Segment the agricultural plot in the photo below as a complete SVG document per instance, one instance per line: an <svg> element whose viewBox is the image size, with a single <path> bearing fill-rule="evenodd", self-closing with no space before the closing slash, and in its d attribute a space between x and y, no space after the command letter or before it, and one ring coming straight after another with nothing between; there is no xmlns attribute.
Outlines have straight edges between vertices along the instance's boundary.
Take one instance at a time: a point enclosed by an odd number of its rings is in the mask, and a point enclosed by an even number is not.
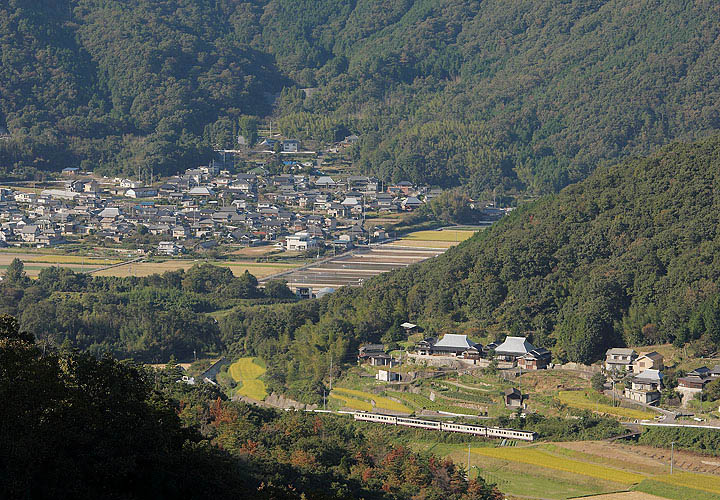
<svg viewBox="0 0 720 500"><path fill-rule="evenodd" d="M536 447L530 447L515 448L506 447L502 448L477 448L470 450L474 453L487 457L523 463L595 478L627 485L635 484L644 480L646 476L632 472L616 469L601 465L575 460L565 457L555 455Z"/></svg>
<svg viewBox="0 0 720 500"><path fill-rule="evenodd" d="M647 479L633 488L635 492L641 492L665 499L676 500L718 500L718 494L700 490L695 487L690 487L667 483L653 479Z"/></svg>
<svg viewBox="0 0 720 500"><path fill-rule="evenodd" d="M345 286L359 286L374 276L399 268L405 267L443 253L443 249L426 248L422 249L399 248L388 245L381 245L365 250L360 250L338 256L289 273L284 277L291 289L304 288L311 288L316 292L324 287L338 288Z"/></svg>
<svg viewBox="0 0 720 500"><path fill-rule="evenodd" d="M229 367L229 373L235 382L241 384L236 393L239 395L248 397L257 400L263 400L267 395L266 388L264 382L259 379L266 371L264 364L260 358L250 357L240 358Z"/></svg>
<svg viewBox="0 0 720 500"><path fill-rule="evenodd" d="M0 271L4 272L8 265L16 258L20 259L25 265L25 271L29 277L35 277L45 268L54 266L65 267L72 269L77 272L82 272L113 264L122 262L122 260L93 257L85 257L76 255L46 254L30 252L23 253L19 252L2 252L0 255Z"/></svg>
<svg viewBox="0 0 720 500"><path fill-rule="evenodd" d="M421 231L417 231L406 235L401 239L425 241L433 241L457 243L461 242L471 237L476 232L472 230L451 230L446 229L438 231L436 230Z"/></svg>
<svg viewBox="0 0 720 500"><path fill-rule="evenodd" d="M120 277L135 276L144 276L182 269L186 270L190 268L194 265L205 261L185 260L169 260L161 262L143 262L125 265L97 272L95 276L116 276ZM265 277L298 266L291 264L269 263L257 263L253 261L246 262L240 261L212 261L208 263L219 266L230 268L235 276L242 275L246 270L258 278Z"/></svg>
<svg viewBox="0 0 720 500"><path fill-rule="evenodd" d="M333 392L336 396L353 397L358 400L362 400L366 402L374 400L376 408L389 410L394 412L407 413L412 413L412 409L389 398L358 390L343 388L335 388Z"/></svg>
<svg viewBox="0 0 720 500"><path fill-rule="evenodd" d="M371 403L361 400L349 397L339 393L335 393L334 390L330 395L330 399L335 399L339 401L342 407L348 408L361 411L371 412L373 408Z"/></svg>
<svg viewBox="0 0 720 500"><path fill-rule="evenodd" d="M688 472L678 472L678 473L656 476L653 479L657 481L676 486L698 489L706 492L713 493L720 498L720 477L701 474L697 474Z"/></svg>
<svg viewBox="0 0 720 500"><path fill-rule="evenodd" d="M472 415L478 415L481 413L479 410L457 406L450 404L445 401L441 400L432 401L427 397L423 395L404 392L387 391L387 393L398 399L402 400L406 404L416 411L424 409L435 411L441 411L453 413Z"/></svg>
<svg viewBox="0 0 720 500"><path fill-rule="evenodd" d="M568 406L579 409L588 410L621 418L634 419L652 419L658 414L650 411L618 407L614 407L603 402L595 401L584 391L559 391L558 398L560 401Z"/></svg>

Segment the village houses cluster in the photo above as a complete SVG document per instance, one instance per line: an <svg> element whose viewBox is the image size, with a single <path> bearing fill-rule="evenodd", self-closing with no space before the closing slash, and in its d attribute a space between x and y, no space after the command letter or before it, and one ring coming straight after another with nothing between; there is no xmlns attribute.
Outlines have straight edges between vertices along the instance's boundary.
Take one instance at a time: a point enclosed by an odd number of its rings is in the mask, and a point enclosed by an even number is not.
<svg viewBox="0 0 720 500"><path fill-rule="evenodd" d="M194 168L150 186L128 179L102 179L82 174L75 167L63 170L64 184L52 189L34 190L0 189L0 245L54 246L91 235L108 242L120 242L142 227L156 239L156 253L172 255L195 249L204 250L223 243L236 243L249 246L270 243L291 251L303 251L325 245L347 250L355 244L387 239L388 235L379 227L369 232L363 225L364 214L370 211L412 211L441 192L437 189L416 186L406 181L384 187L377 179L365 176L349 176L343 179L320 174L292 173L271 174L261 166L247 172L233 175L213 163L209 166ZM293 166L299 162L286 162Z"/></svg>
<svg viewBox="0 0 720 500"><path fill-rule="evenodd" d="M611 380L628 378L623 394L625 398L644 404L657 405L661 398L661 391L665 386L663 381L664 359L662 355L654 351L643 353L638 353L632 348L612 348L607 351L604 366L605 372ZM677 386L676 390L681 397L683 406L701 394L706 384L720 377L720 364L711 369L703 366L690 371L685 376L677 378Z"/></svg>

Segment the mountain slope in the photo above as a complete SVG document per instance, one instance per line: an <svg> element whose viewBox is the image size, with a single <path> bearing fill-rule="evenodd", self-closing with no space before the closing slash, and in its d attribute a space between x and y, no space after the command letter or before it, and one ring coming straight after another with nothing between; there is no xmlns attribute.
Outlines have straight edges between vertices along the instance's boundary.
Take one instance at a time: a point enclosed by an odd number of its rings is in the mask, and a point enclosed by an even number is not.
<svg viewBox="0 0 720 500"><path fill-rule="evenodd" d="M269 373L281 373L285 384L294 377L324 377L331 354L335 360L351 356L359 343L382 340L389 343L403 338L399 324L407 319L424 327L428 334L463 331L485 341L499 339L507 332L529 335L535 344L552 348L555 359L588 362L598 359L609 346L676 342L679 346L692 341L697 352L715 351L720 343L720 232L720 136L689 144L674 144L645 159L634 159L612 168L600 168L588 179L520 209L497 224L434 259L371 279L362 289L342 289L320 301L320 315L293 331L293 345L275 345ZM253 340L253 335L269 335L272 328L254 328L246 322L244 347L266 355L267 338ZM232 315L221 328L225 332L234 328ZM272 324L272 315L264 310L264 324ZM282 370L283 362L293 369Z"/></svg>
<svg viewBox="0 0 720 500"><path fill-rule="evenodd" d="M137 174L167 173L207 160L210 146L231 147L246 115L275 117L286 135L332 140L354 131L363 137L355 153L356 167L391 180L403 179L447 186L468 183L474 192L495 187L528 187L538 193L551 192L588 175L596 166L633 154L644 154L674 139L693 139L720 128L720 77L711 70L720 60L720 12L712 2L617 0L528 1L516 2L455 0L333 1L134 0L120 4L96 0L12 1L0 8L0 127L7 125L12 138L0 142L0 167L19 176L23 166L57 169L84 161L83 167ZM266 96L281 93L273 109ZM317 87L310 98L298 89Z"/></svg>

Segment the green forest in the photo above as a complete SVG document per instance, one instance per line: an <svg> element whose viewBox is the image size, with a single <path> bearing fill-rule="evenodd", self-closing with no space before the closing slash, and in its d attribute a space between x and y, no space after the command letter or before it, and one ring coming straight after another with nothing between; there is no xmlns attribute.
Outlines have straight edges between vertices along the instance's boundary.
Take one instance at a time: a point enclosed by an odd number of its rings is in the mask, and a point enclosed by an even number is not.
<svg viewBox="0 0 720 500"><path fill-rule="evenodd" d="M206 498L212 494L236 498L269 499L378 499L444 498L450 500L498 500L503 495L481 479L466 481L463 467L428 454L419 454L360 427L350 419L264 409L230 401L217 389L205 384L194 386L178 382L183 371L172 363L160 371L68 349L45 355L11 316L0 316L0 430L0 498L114 499L165 498L183 495L192 498Z"/></svg>
<svg viewBox="0 0 720 500"><path fill-rule="evenodd" d="M0 9L0 177L28 178L69 166L144 177L173 173L209 160L212 147L234 147L237 133L253 136L257 121L273 119L287 136L330 142L354 132L362 138L352 152L356 168L393 182L402 179L448 187L461 184L476 192L497 187L526 189L539 194L553 192L586 176L597 167L633 155L642 155L675 139L694 139L720 128L720 77L714 69L720 60L720 15L713 2L596 0L502 2L498 0L291 1L287 0L134 0L123 2L92 0L8 0Z"/></svg>
<svg viewBox="0 0 720 500"><path fill-rule="evenodd" d="M720 135L693 143L676 143L651 156L597 169L588 179L519 208L499 222L448 251L442 256L367 280L362 289L343 288L319 300L296 301L281 282L260 290L251 274L234 278L229 270L205 264L190 269L142 278L92 278L66 269L48 268L35 280L27 279L19 261L9 267L0 286L1 312L18 316L22 329L36 336L39 345L55 348L66 343L95 354L110 353L121 358L165 362L172 354L186 360L196 351L198 355L223 352L233 356L260 356L267 364L268 390L317 403L329 376L330 358L334 359L334 377L354 358L361 343L381 341L390 345L405 338L400 324L409 320L422 326L428 335L465 332L486 343L509 334L527 335L533 344L551 349L555 361L591 362L601 358L608 347L671 342L701 356L714 352L720 342L719 238L717 232L720 209Z"/></svg>

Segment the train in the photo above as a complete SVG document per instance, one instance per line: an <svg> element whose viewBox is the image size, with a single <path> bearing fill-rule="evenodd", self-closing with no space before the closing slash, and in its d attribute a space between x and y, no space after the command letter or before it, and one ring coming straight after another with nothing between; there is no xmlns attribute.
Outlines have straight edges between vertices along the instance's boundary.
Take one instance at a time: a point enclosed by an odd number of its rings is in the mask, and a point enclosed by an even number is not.
<svg viewBox="0 0 720 500"><path fill-rule="evenodd" d="M470 434L483 437L500 438L529 441L533 441L537 438L537 434L532 431L526 431L493 427L488 427L469 424L462 424L451 422L443 422L412 418L399 417L390 415L362 412L353 412L354 420L366 421L393 425L397 425L449 432L454 432Z"/></svg>

